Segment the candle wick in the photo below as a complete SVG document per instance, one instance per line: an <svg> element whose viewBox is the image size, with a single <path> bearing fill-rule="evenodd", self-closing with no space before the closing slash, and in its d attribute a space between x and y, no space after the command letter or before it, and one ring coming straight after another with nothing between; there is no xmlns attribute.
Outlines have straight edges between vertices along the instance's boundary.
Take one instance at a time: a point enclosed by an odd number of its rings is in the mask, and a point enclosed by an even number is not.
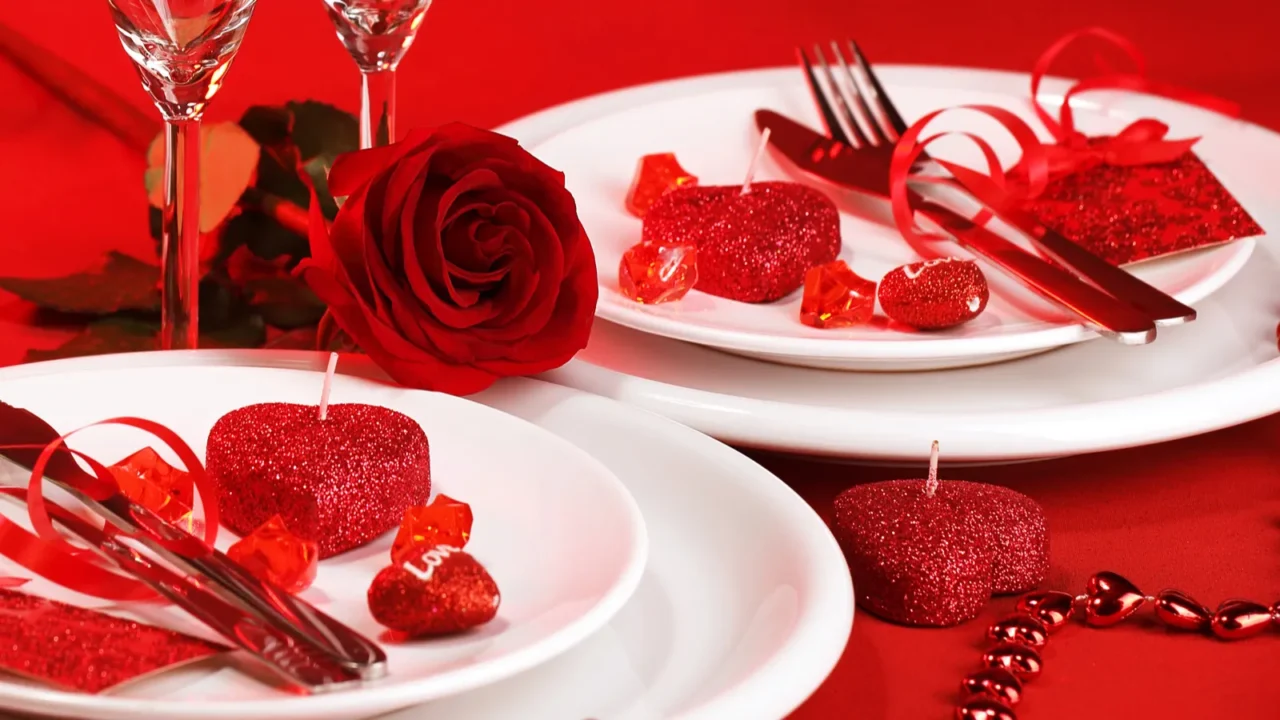
<svg viewBox="0 0 1280 720"><path fill-rule="evenodd" d="M929 498L934 496L939 485L938 476L939 444L936 440L932 442L931 451L928 477L926 481L926 494Z"/></svg>
<svg viewBox="0 0 1280 720"><path fill-rule="evenodd" d="M326 420L332 381L335 373L339 355L333 351L330 355L326 372L322 388L322 393L318 410L318 419L322 421Z"/></svg>
<svg viewBox="0 0 1280 720"><path fill-rule="evenodd" d="M745 195L750 192L753 179L768 142L771 132L771 128L766 128L761 135L759 143L754 156L752 160L742 187L741 194Z"/></svg>

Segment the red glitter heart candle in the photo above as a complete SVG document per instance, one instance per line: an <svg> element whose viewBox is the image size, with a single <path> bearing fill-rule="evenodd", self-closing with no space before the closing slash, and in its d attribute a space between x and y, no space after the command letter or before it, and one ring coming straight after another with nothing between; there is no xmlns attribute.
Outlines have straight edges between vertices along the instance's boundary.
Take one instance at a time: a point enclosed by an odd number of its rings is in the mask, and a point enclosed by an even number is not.
<svg viewBox="0 0 1280 720"><path fill-rule="evenodd" d="M991 595L1027 591L1042 583L1048 568L1048 533L1042 509L1031 498L1003 487L971 482L937 480L937 446L935 442L928 479L889 481L856 486L842 493L835 501L834 531L846 553L860 606L885 619L908 625L951 626L977 616Z"/></svg>

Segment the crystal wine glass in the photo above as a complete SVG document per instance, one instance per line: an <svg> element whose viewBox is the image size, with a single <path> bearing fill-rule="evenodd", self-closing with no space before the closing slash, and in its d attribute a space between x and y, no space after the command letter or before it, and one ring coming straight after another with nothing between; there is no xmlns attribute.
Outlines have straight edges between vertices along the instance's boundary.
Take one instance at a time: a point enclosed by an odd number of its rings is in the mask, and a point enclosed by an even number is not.
<svg viewBox="0 0 1280 720"><path fill-rule="evenodd" d="M162 286L161 348L166 349L189 349L197 347L200 221L199 186L200 121L209 100L216 94L238 49L257 0L107 0L122 43L166 123L163 226L161 254Z"/></svg>
<svg viewBox="0 0 1280 720"><path fill-rule="evenodd" d="M361 149L389 144L395 140L395 94L396 68L413 42L432 0L324 0L340 40L356 62L362 74Z"/></svg>

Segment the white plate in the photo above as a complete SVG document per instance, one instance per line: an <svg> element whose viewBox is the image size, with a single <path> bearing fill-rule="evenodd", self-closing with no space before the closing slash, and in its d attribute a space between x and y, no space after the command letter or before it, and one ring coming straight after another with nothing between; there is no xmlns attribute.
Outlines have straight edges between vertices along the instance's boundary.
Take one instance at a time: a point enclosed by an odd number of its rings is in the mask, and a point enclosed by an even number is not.
<svg viewBox="0 0 1280 720"><path fill-rule="evenodd" d="M645 516L650 542L649 560L635 595L603 629L560 657L500 683L394 714L394 720L461 720L465 718L519 718L523 720L709 720L784 717L818 687L843 652L855 610L847 565L825 525L807 504L777 478L737 452L690 429L603 398L537 381L509 380L473 399L527 420L576 444L609 467L628 487ZM325 358L314 353L269 351L200 351L77 359L0 370L0 388L7 379L80 369L177 365L262 365L319 369ZM343 372L374 373L365 358L343 361Z"/></svg>
<svg viewBox="0 0 1280 720"><path fill-rule="evenodd" d="M873 324L836 330L815 329L799 323L800 290L772 304L746 304L695 291L680 301L655 306L638 304L621 294L616 277L622 253L640 239L642 222L626 212L623 201L641 155L671 151L705 186L741 183L759 138L752 115L759 108L771 108L816 128L822 127L800 69L746 72L704 80L694 92L673 92L659 100L641 99L602 116L589 110L560 126L551 138L527 143L540 159L563 171L597 255L600 288L599 317L646 332L784 363L852 370L922 370L989 363L1098 337L982 260L994 292L986 311L972 323L944 332L918 333ZM983 75L932 75L887 68L883 80L908 121L942 107L980 103L1003 106L1032 121L1026 81L994 84ZM860 275L876 281L895 266L920 259L885 219L887 203L829 186L822 186L841 205L842 257ZM1185 302L1194 304L1217 290L1241 268L1254 246L1250 240L1136 265L1132 272ZM1229 186L1265 172L1232 142L1240 124L1204 112L1163 115L1175 136L1205 135L1197 150ZM1143 109L1117 103L1098 104L1099 94L1077 101L1077 126L1089 133L1115 132L1139 117ZM1017 157L1016 145L988 119L972 113L957 113L935 120L934 129L985 130L1007 162ZM950 138L930 147L930 152L974 166L981 158L974 147ZM782 164L766 155L757 179L795 179ZM938 254L969 257L967 252L950 243L938 243Z"/></svg>
<svg viewBox="0 0 1280 720"><path fill-rule="evenodd" d="M843 373L766 364L598 322L588 349L548 379L646 408L730 442L763 448L847 458L919 462L936 437L950 461L989 462L1042 458L1150 444L1238 424L1280 410L1280 374L1275 335L1280 297L1275 286L1280 267L1272 241L1266 240L1239 276L1213 297L1196 305L1201 318L1188 326L1162 329L1159 341L1149 346L1129 349L1106 342L1089 343L1013 363L954 371L900 374ZM1280 166L1280 135L1241 121L1221 132L1223 120L1211 114L1158 98L1100 93L1085 98L1106 108L1161 118L1188 133L1212 130L1196 148L1263 228L1280 227L1280 200L1269 170ZM739 88L784 87L795 81L791 67L689 78L608 93L535 114L501 129L532 147L566 129L636 105ZM1015 96L1028 86L1023 74L951 68L886 66L878 69L893 87L963 88L997 97ZM1065 82L1048 82L1048 92L1062 92Z"/></svg>
<svg viewBox="0 0 1280 720"><path fill-rule="evenodd" d="M366 716L475 688L523 671L572 647L609 621L637 588L646 560L647 540L641 513L622 483L606 467L570 443L523 420L470 401L359 378L338 377L333 384L331 401L378 404L403 412L421 424L430 439L433 489L469 503L476 518L473 537L466 549L488 568L503 592L498 617L480 629L451 638L385 645L390 677L361 689L309 697L289 695L216 663L176 671L99 698L0 680L0 708L90 718L346 718ZM222 414L248 404L270 401L316 403L323 375L317 372L243 367L118 367L14 378L23 368L0 374L0 398L33 411L58 428L69 430L97 420L123 415L149 418L172 427L201 455L209 429ZM375 574L388 564L393 531L367 545L322 562L316 582L302 596L372 639L384 632L367 610L366 591ZM92 429L72 439L73 446L111 463L153 440L131 428ZM52 597L76 599L72 594L43 580L28 587ZM182 629L203 629L173 607L161 611ZM10 575L31 576L6 559L0 566ZM228 532L218 540L223 548L235 540Z"/></svg>

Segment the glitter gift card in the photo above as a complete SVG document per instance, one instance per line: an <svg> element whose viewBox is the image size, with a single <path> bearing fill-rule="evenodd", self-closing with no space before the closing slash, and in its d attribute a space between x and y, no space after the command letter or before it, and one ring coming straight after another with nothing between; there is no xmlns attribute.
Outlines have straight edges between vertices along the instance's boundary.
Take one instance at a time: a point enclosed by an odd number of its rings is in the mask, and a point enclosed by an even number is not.
<svg viewBox="0 0 1280 720"><path fill-rule="evenodd" d="M103 692L128 681L225 651L224 647L176 632L8 589L0 590L0 669L48 683L62 689L91 693Z"/></svg>
<svg viewBox="0 0 1280 720"><path fill-rule="evenodd" d="M1136 166L1096 165L1052 181L1043 194L1026 205L1045 224L1117 266L1263 234L1262 229L1194 153L1188 152L1175 162Z"/></svg>

